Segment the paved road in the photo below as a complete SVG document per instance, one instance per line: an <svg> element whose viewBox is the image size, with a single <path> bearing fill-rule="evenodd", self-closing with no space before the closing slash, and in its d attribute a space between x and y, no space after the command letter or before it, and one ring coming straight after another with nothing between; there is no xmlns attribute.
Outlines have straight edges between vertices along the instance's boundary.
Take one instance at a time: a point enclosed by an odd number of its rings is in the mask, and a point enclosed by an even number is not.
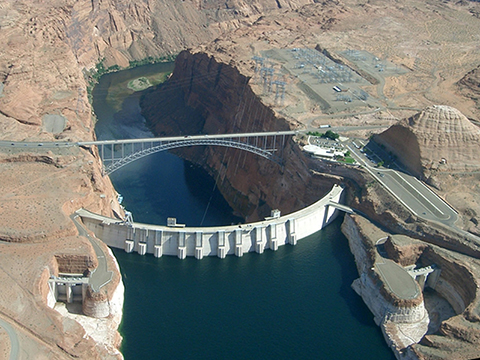
<svg viewBox="0 0 480 360"><path fill-rule="evenodd" d="M349 148L354 158L361 164L390 192L411 211L416 215L424 219L438 221L452 227L457 219L456 212L428 188L414 177L404 173L382 168L375 168L371 161L355 147L353 142L350 142ZM83 145L90 145L128 143L137 143L157 141L193 140L206 138L213 139L233 138L263 136L296 135L298 131L280 131L276 132L266 132L234 134L198 135L177 137L99 141L74 143L68 142L22 142L0 141L0 147L18 147L37 148L41 147L50 148L67 147ZM369 128L369 126L358 127L348 126L328 128L338 132ZM95 240L91 240L93 246L96 246ZM101 249L97 249L101 252L98 256L103 256ZM78 227L83 229L80 225L76 223ZM85 231L85 236L89 236Z"/></svg>
<svg viewBox="0 0 480 360"><path fill-rule="evenodd" d="M391 125L382 125L384 126L376 125L366 125L364 126L333 126L329 128L326 129L322 128L322 130L331 130L334 132L339 132L337 133L353 131L368 130L373 130L386 129Z"/></svg>
<svg viewBox="0 0 480 360"><path fill-rule="evenodd" d="M26 142L4 141L0 141L0 147L21 148L38 148L42 147L47 148L56 148L63 147L61 148L68 147L77 146L77 144L76 143L68 142Z"/></svg>
<svg viewBox="0 0 480 360"><path fill-rule="evenodd" d="M91 243L98 259L98 264L97 268L93 270L92 274L91 274L89 283L93 291L97 292L112 279L113 273L112 271L109 271L105 254L101 248L98 244L96 240L91 237L81 223L76 219L80 216L74 213L70 217L76 226L80 236L86 237Z"/></svg>
<svg viewBox="0 0 480 360"><path fill-rule="evenodd" d="M141 143L162 142L179 141L193 140L216 139L222 139L245 138L254 137L277 136L288 136L295 135L299 132L295 131L277 131L275 132L261 132L249 133L227 134L213 134L193 135L169 137L153 138L114 140L92 141L83 142L79 142L76 144L85 146L94 145L120 144Z"/></svg>
<svg viewBox="0 0 480 360"><path fill-rule="evenodd" d="M413 213L417 216L424 219L440 222L448 226L453 227L457 219L457 213L431 190L416 178L408 174L402 172L375 166L375 162L369 159L354 146L351 143L348 147L353 157L368 171L394 196Z"/></svg>
<svg viewBox="0 0 480 360"><path fill-rule="evenodd" d="M1 319L0 320L0 327L2 327L7 333L10 339L10 351L9 360L14 360L18 359L19 355L19 343L17 335L15 331L12 326L8 323Z"/></svg>

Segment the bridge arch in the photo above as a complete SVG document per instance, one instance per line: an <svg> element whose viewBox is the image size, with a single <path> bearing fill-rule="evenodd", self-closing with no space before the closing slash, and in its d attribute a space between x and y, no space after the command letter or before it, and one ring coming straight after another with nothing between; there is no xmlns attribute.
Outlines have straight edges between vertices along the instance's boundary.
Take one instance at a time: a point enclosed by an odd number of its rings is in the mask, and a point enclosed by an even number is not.
<svg viewBox="0 0 480 360"><path fill-rule="evenodd" d="M104 174L108 175L128 164L139 159L154 153L181 147L205 145L208 146L220 146L233 148L250 152L282 165L282 151L285 144L285 140L287 136L295 135L296 131L278 131L276 132L264 132L252 133L230 134L198 135L178 137L153 138L139 139L111 140L84 142L79 142L78 146L88 146L95 145L97 146L104 165Z"/></svg>
<svg viewBox="0 0 480 360"><path fill-rule="evenodd" d="M177 141L150 147L136 151L122 158L112 160L107 158L106 159L102 159L104 163L104 171L106 175L109 175L132 162L149 155L163 151L169 150L182 147L206 145L210 145L228 147L242 150L250 152L280 164L283 162L279 156L275 156L272 151L262 149L248 144L244 144L239 142L216 139L207 139L203 140ZM105 165L105 162L109 162L109 165Z"/></svg>

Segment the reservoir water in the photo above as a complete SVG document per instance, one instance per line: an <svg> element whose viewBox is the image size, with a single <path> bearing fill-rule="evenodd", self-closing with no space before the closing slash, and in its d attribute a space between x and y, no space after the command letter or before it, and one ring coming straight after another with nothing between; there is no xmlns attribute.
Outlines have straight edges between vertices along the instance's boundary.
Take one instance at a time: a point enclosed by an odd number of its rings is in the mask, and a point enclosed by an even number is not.
<svg viewBox="0 0 480 360"><path fill-rule="evenodd" d="M346 239L340 231L341 217L325 229L305 239L300 240L296 246L282 246L275 252L268 250L262 254L247 254L240 258L233 256L222 259L209 257L198 260L191 258L181 260L175 257L154 258L150 255L142 256L113 249L120 266L126 290L123 319L120 330L123 337L122 352L126 360L141 359L387 359L394 359L369 311L349 285L358 275ZM215 189L214 182L200 169L167 152L147 156L119 170L111 176L115 189L124 196L124 206L132 212L135 221L165 225L167 217L176 217L178 222L193 226L223 225L242 221L232 215L232 211ZM94 109L97 116L96 132L99 139L151 137L140 114L138 102L141 92L130 90L132 80L143 77L154 83L162 78L162 73L172 71L171 63L141 67L104 76L93 91Z"/></svg>

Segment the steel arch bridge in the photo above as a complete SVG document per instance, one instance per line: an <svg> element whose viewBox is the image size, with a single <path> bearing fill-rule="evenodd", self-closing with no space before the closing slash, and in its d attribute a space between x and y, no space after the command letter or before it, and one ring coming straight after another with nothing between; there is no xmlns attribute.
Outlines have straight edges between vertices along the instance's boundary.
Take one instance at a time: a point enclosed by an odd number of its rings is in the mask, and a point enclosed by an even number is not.
<svg viewBox="0 0 480 360"><path fill-rule="evenodd" d="M197 135L178 137L151 138L141 139L113 140L82 142L77 143L80 146L88 147L93 145L97 146L101 158L102 158L104 170L104 175L110 175L115 171L132 162L151 154L167 150L183 147L203 145L210 146L220 146L238 149L250 152L280 164L282 163L281 151L285 144L286 136L296 135L297 131L280 131L276 132L264 132L233 134Z"/></svg>

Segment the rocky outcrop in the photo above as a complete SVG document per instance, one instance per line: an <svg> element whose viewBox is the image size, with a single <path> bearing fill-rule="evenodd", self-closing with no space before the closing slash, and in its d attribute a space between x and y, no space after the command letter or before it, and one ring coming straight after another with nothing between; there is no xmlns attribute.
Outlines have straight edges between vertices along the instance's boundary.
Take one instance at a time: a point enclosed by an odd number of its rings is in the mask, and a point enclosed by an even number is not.
<svg viewBox="0 0 480 360"><path fill-rule="evenodd" d="M142 112L153 131L159 135L185 135L289 130L291 125L284 119L278 118L272 110L261 102L249 85L249 78L239 73L233 64L225 64L204 53L192 53L184 50L177 58L174 73L167 83L146 95L141 102ZM309 160L304 155L292 139L287 138L282 150L283 166L277 164L244 151L214 147L196 147L181 151L181 155L191 161L204 167L217 181L218 188L237 213L248 221L254 221L270 215L271 209L280 209L283 214L292 212L311 204L327 192L333 184L333 180L311 173L306 165Z"/></svg>
<svg viewBox="0 0 480 360"><path fill-rule="evenodd" d="M314 4L314 0L278 1L199 1L131 1L95 0L35 2L28 0L2 3L0 7L0 43L3 49L0 58L0 131L2 139L16 141L86 141L94 138L91 110L87 96L88 75L98 70L128 66L131 61L168 56L186 47L213 39L223 32L251 24L266 13L294 9L304 4ZM99 157L94 150L76 149L47 150L22 148L2 149L0 164L2 188L0 239L9 241L8 246L2 245L2 256L0 309L4 315L24 326L33 345L24 351L39 357L60 358L73 357L95 359L121 356L117 350L105 347L101 339L97 344L78 324L50 308L51 302L48 298L48 277L60 268L70 271L79 271L84 264L80 258L70 262L65 257L92 253L92 247L82 241L68 216L82 206L106 215L121 214L113 187L108 178L101 175ZM117 269L113 281L104 289L109 294L100 296L100 305L110 303L121 286ZM53 131L48 123L52 116L63 121L60 131ZM112 320L107 332L115 334L118 323ZM67 243L82 243L66 253ZM55 263L56 254L61 264Z"/></svg>
<svg viewBox="0 0 480 360"><path fill-rule="evenodd" d="M457 86L464 95L471 98L473 100L478 104L480 100L480 65L470 71L466 74L457 82Z"/></svg>
<svg viewBox="0 0 480 360"><path fill-rule="evenodd" d="M478 266L466 266L472 261L469 257L449 252L435 246L401 235L389 235L361 217L347 215L342 226L342 231L347 237L359 271L359 278L351 285L363 299L373 314L375 321L381 328L387 342L394 352L398 359L424 359L439 358L471 359L479 357L480 332L478 306L480 299L478 288L479 278ZM383 264L393 259L407 269L434 266L435 270L427 277L426 286L429 290L430 302L424 302L422 296L408 300L398 298L387 284L381 270ZM452 310L437 306L438 302L432 300L432 293L439 299L446 299ZM382 238L387 240L378 242Z"/></svg>
<svg viewBox="0 0 480 360"><path fill-rule="evenodd" d="M189 0L185 1L151 0L138 2L128 1L119 2L111 0L103 1L96 0L75 2L65 7L64 12L70 15L67 19L67 37L80 64L88 68L98 60L104 58L106 67L117 65L123 67L128 66L130 61L146 59L150 57L157 58L170 54L176 54L185 48L194 46L214 39L225 32L234 30L242 26L250 25L262 15L281 10L296 9L306 4L314 4L314 0L285 0L274 2L265 0L247 1L232 0L228 1L209 1Z"/></svg>
<svg viewBox="0 0 480 360"><path fill-rule="evenodd" d="M398 357L411 345L419 342L427 331L429 320L421 292L416 283L417 291L415 296L408 299L399 297L392 291L388 281L380 270L380 266L385 260L376 255L375 239L371 239L358 224L361 220L355 220L347 215L342 226L342 231L349 240L349 245L356 262L360 277L352 285L353 289L360 295L373 314L376 324L380 326L387 343ZM397 276L404 270L398 265Z"/></svg>
<svg viewBox="0 0 480 360"><path fill-rule="evenodd" d="M463 172L478 171L480 167L480 160L478 156L480 152L480 129L469 121L464 115L452 107L436 105L427 108L423 111L407 119L402 120L384 132L374 137L374 141L385 147L388 151L392 152L405 167L419 177L427 179L438 171Z"/></svg>
<svg viewBox="0 0 480 360"><path fill-rule="evenodd" d="M77 274L84 274L85 276L89 274L91 270L95 269L98 265L98 261L94 255L95 254L63 254L65 253L55 255L55 259L58 265L58 273Z"/></svg>

